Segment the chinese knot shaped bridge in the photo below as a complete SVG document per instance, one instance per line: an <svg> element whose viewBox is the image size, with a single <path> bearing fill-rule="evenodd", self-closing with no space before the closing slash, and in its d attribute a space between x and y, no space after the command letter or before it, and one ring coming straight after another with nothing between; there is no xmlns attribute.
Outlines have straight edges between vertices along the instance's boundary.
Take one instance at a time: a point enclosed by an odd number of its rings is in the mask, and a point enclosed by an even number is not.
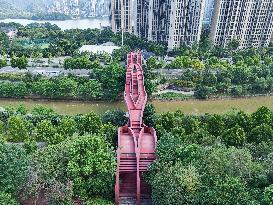
<svg viewBox="0 0 273 205"><path fill-rule="evenodd" d="M155 160L155 154L157 138L155 130L151 127L148 127L143 124L143 114L147 99L147 94L145 90L142 66L142 56L141 52L132 52L127 55L127 65L126 80L124 97L128 109L129 117L128 124L118 129L118 139L117 160L118 164L116 174L115 197L116 205L129 203L125 201L130 199L129 204L134 204L138 205L143 204L149 204L151 191L149 185L143 180L143 172L147 171L148 166Z"/></svg>

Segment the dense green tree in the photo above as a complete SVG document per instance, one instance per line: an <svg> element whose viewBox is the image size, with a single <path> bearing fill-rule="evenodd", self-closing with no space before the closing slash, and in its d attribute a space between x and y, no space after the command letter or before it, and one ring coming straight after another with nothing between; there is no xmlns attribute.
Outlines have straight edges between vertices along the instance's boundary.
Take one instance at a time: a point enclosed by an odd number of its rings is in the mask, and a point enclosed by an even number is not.
<svg viewBox="0 0 273 205"><path fill-rule="evenodd" d="M60 77L55 80L55 86L54 95L57 97L74 97L76 94L77 90L77 86L78 86L76 81L71 78L65 77Z"/></svg>
<svg viewBox="0 0 273 205"><path fill-rule="evenodd" d="M99 99L102 95L102 86L98 81L94 80L89 80L89 81L79 86L78 90L79 94L82 98L90 100Z"/></svg>
<svg viewBox="0 0 273 205"><path fill-rule="evenodd" d="M0 54L4 54L2 52L7 50L10 43L8 36L4 32L0 31Z"/></svg>
<svg viewBox="0 0 273 205"><path fill-rule="evenodd" d="M99 135L103 137L105 141L109 143L111 146L116 148L118 143L118 130L117 126L112 125L114 124L107 123L109 124L104 124L101 126L100 133Z"/></svg>
<svg viewBox="0 0 273 205"><path fill-rule="evenodd" d="M19 205L19 204L14 197L10 194L4 192L0 192L0 204L6 205L4 204L13 205Z"/></svg>
<svg viewBox="0 0 273 205"><path fill-rule="evenodd" d="M102 122L99 116L94 113L95 112L90 112L90 113L83 115L80 114L80 115L75 116L75 120L77 124L77 128L80 135L82 135L86 133L92 134L96 134L99 133L102 123Z"/></svg>
<svg viewBox="0 0 273 205"><path fill-rule="evenodd" d="M106 124L109 123L115 126L119 126L117 127L123 126L128 122L128 118L126 116L126 112L123 112L125 111L118 109L114 109L116 110L109 110L105 112L102 116L102 122Z"/></svg>
<svg viewBox="0 0 273 205"><path fill-rule="evenodd" d="M184 166L178 163L172 166L169 165L164 168L158 173L154 176L151 184L153 188L153 195L152 193L153 204L159 205L168 204L175 204L179 205L186 204L197 204L198 198L198 192L201 188L200 175L195 167L190 165L188 166Z"/></svg>
<svg viewBox="0 0 273 205"><path fill-rule="evenodd" d="M265 202L266 204L271 205L273 204L273 185L269 185L271 186L265 188L264 194Z"/></svg>
<svg viewBox="0 0 273 205"><path fill-rule="evenodd" d="M76 127L76 123L74 119L70 117L66 117L62 118L57 128L59 134L60 134L66 138L72 136L75 132L76 134L77 129Z"/></svg>
<svg viewBox="0 0 273 205"><path fill-rule="evenodd" d="M28 138L30 134L30 130L29 129L31 126L29 122L25 120L21 117L17 116L11 116L8 120L8 131L7 129L8 140L14 142L21 142Z"/></svg>
<svg viewBox="0 0 273 205"><path fill-rule="evenodd" d="M223 130L224 130L225 125L223 119L221 115L213 114L209 115L211 114L207 114L204 116L205 120L204 120L206 124L205 125L209 133L210 133L215 136L219 136L221 135Z"/></svg>
<svg viewBox="0 0 273 205"><path fill-rule="evenodd" d="M104 93L103 97L107 99L112 100L118 99L119 95L123 90L124 89L125 77L125 69L118 64L116 63L111 63L110 65L103 67L98 67L93 70L93 72L94 78L100 82L102 86L103 92Z"/></svg>
<svg viewBox="0 0 273 205"><path fill-rule="evenodd" d="M38 149L32 156L31 164L30 173L22 191L22 195L25 199L37 202L42 197L46 202L56 204L71 204L72 202L73 188L72 183L67 174L68 154L68 147L70 144L70 140L56 145L50 145L42 149Z"/></svg>
<svg viewBox="0 0 273 205"><path fill-rule="evenodd" d="M248 136L248 141L250 142L254 142L259 143L263 141L269 141L273 140L273 131L270 125L266 124L261 124L252 129Z"/></svg>
<svg viewBox="0 0 273 205"><path fill-rule="evenodd" d="M26 68L28 64L28 59L24 56L20 56L22 57L12 57L11 62L11 66L15 68L18 67L20 69L26 69Z"/></svg>
<svg viewBox="0 0 273 205"><path fill-rule="evenodd" d="M119 61L123 61L127 60L127 55L131 50L129 46L123 46L119 49L117 49L113 51L112 55L113 59Z"/></svg>
<svg viewBox="0 0 273 205"><path fill-rule="evenodd" d="M51 121L47 120L43 120L37 124L36 127L36 139L39 141L44 141L48 143L49 144L56 144L64 140L62 138L61 136L61 140L59 135L56 135L57 131L55 127L52 125Z"/></svg>
<svg viewBox="0 0 273 205"><path fill-rule="evenodd" d="M0 192L4 192L13 194L14 195L18 194L21 188L27 177L27 176L29 169L29 158L26 153L24 149L15 145L0 142L0 176ZM3 200L5 199L0 199L0 201ZM4 197L3 194L2 197Z"/></svg>
<svg viewBox="0 0 273 205"><path fill-rule="evenodd" d="M263 106L259 108L256 112L252 113L251 118L253 123L253 127L258 126L264 123L264 124L271 125L272 123L273 118L273 114L271 110L266 107Z"/></svg>
<svg viewBox="0 0 273 205"><path fill-rule="evenodd" d="M21 98L25 96L29 93L26 83L22 82L16 82L0 81L0 96L2 97L6 97Z"/></svg>
<svg viewBox="0 0 273 205"><path fill-rule="evenodd" d="M145 107L143 115L143 121L145 125L153 127L155 123L156 118L156 114L154 113L156 113L155 106L152 104L147 104Z"/></svg>
<svg viewBox="0 0 273 205"><path fill-rule="evenodd" d="M7 60L2 58L0 58L0 68L2 68L6 66L7 66Z"/></svg>
<svg viewBox="0 0 273 205"><path fill-rule="evenodd" d="M110 195L112 192L112 188L114 184L114 180L115 170L116 165L115 156L113 151L110 147L101 137L97 136L92 136L89 135L81 137L75 138L69 147L69 159L67 167L69 177L70 177L73 183L73 190L75 195L85 198L95 196L101 196Z"/></svg>
<svg viewBox="0 0 273 205"><path fill-rule="evenodd" d="M201 99L206 99L210 97L210 95L211 95L215 92L215 88L213 87L205 86L201 85L196 88L196 92L194 94L196 98Z"/></svg>
<svg viewBox="0 0 273 205"><path fill-rule="evenodd" d="M226 145L233 146L241 146L245 143L246 139L246 135L243 129L238 125L236 125L236 126L225 131L224 132L221 137L223 141Z"/></svg>

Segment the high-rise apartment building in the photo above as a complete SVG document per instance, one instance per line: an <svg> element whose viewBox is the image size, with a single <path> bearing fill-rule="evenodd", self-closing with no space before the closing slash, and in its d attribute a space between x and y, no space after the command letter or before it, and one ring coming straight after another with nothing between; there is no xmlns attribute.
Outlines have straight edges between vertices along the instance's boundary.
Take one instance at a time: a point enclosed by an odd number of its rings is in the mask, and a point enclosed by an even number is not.
<svg viewBox="0 0 273 205"><path fill-rule="evenodd" d="M197 41L199 41L201 33L203 13L204 11L204 0L149 0L148 21L148 40L166 43L169 49L173 49L174 47L178 47L183 44L190 45Z"/></svg>
<svg viewBox="0 0 273 205"><path fill-rule="evenodd" d="M134 5L132 4L132 0L112 0L112 30L115 32L121 31L123 22L124 31L132 33L133 29L135 35L142 37L155 42L165 43L170 50L181 45L191 45L195 42L199 41L200 38L205 5L205 0L134 0ZM134 20L134 23L131 21Z"/></svg>
<svg viewBox="0 0 273 205"><path fill-rule="evenodd" d="M240 43L239 48L252 47L260 47L269 45L273 30L273 0L215 0L213 18L211 26L211 31L210 36L214 44L225 47L228 43L234 39L238 39Z"/></svg>
<svg viewBox="0 0 273 205"><path fill-rule="evenodd" d="M134 0L134 34L140 37L146 38L147 40L148 36L148 32L149 24L148 26L149 20L149 0Z"/></svg>
<svg viewBox="0 0 273 205"><path fill-rule="evenodd" d="M200 40L203 18L205 5L203 0L172 0L171 3L170 25L169 30L168 48L171 49L178 47L183 44L192 46L191 45Z"/></svg>
<svg viewBox="0 0 273 205"><path fill-rule="evenodd" d="M149 2L148 23L148 40L157 42L168 43L169 35L170 20L171 6L171 0L150 0Z"/></svg>
<svg viewBox="0 0 273 205"><path fill-rule="evenodd" d="M132 0L112 0L111 3L111 24L113 32L119 32L123 29L124 32L127 32L132 33L133 31L133 5Z"/></svg>

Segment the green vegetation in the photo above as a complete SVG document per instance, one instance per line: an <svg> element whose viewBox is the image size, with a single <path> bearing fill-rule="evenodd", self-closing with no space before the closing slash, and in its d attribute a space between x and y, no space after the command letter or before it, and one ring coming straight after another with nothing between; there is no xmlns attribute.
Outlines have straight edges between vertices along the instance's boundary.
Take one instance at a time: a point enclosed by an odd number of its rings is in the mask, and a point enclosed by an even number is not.
<svg viewBox="0 0 273 205"><path fill-rule="evenodd" d="M144 115L145 124L154 125L158 134L157 160L153 163L145 177L152 187L152 193L153 203L157 205L166 204L223 204L227 205L240 204L250 204L271 205L273 180L272 176L273 148L273 112L266 107L262 107L252 114L247 114L241 111L232 111L223 115L213 114L207 114L199 116L191 115L186 115L178 111L166 113L156 116L153 106L147 105ZM119 110L109 111L102 116L97 116L93 112L85 115L67 116L59 115L52 110L41 107L37 107L29 113L24 107L20 106L16 108L8 108L0 112L2 139L12 142L24 142L24 146L9 144L2 140L0 144L0 162L1 166L0 187L0 202L16 204L16 200L49 201L55 204L69 204L76 200L91 204L112 204L113 196L114 178L116 166L114 147L116 147L117 127L122 125L126 122L125 113ZM42 148L37 149L36 141L47 142ZM17 135L19 126L22 131Z"/></svg>
<svg viewBox="0 0 273 205"><path fill-rule="evenodd" d="M153 52L157 55L148 59L143 66L144 70L145 84L147 92L150 96L156 91L158 85L166 85L179 90L189 90L194 91L194 97L201 99L205 99L226 96L238 97L243 96L250 96L258 94L269 94L273 92L273 71L272 44L267 48L250 48L239 50L237 48L237 42L233 41L230 45L225 48L214 47L205 34L202 35L201 41L197 44L190 47L183 46L167 53L166 45L153 43L130 34L125 34L124 39L124 46L120 49L113 52L112 56L104 53L99 54L85 53L79 53L78 51L81 46L85 44L100 44L110 41L120 46L121 41L121 33L114 34L110 29L105 29L101 31L97 29L74 29L62 31L58 26L47 23L43 24L34 23L24 26L12 24L0 24L1 31L13 28L18 29L17 37L11 42L4 33L0 33L0 41L5 46L0 47L0 53L12 56L11 63L12 66L24 69L27 63L27 58L33 58L36 63L43 57L50 59L53 57L64 56L70 56L70 58L66 58L64 62L64 68L68 70L79 69L86 69L90 70L91 79L96 80L89 84L79 85L81 91L76 91L76 98L96 100L97 99L117 99L121 92L121 83L125 81L120 79L124 72L118 65L124 66L126 55L130 50L144 49ZM159 99L168 99L183 100L184 97L169 93L158 96ZM170 62L168 62L163 59L159 60L158 56L163 56L166 54L175 59ZM0 67L4 67L7 63L5 57L0 57ZM52 97L49 93L43 92L39 92L41 97L45 95L51 98L58 98L62 96ZM119 72L113 74L114 78L109 77L110 71ZM86 91L92 91L94 86L94 92L89 95L85 95ZM182 71L177 74L172 69L178 69ZM103 94L98 96L99 90L103 90ZM174 72L170 76L168 72ZM35 95L35 92L28 92Z"/></svg>
<svg viewBox="0 0 273 205"><path fill-rule="evenodd" d="M227 113L223 115L211 114L207 114L200 116L185 115L181 112L165 113L159 116L156 120L155 125L159 139L157 153L158 159L151 167L149 173L145 176L152 186L153 194L153 203L157 205L166 204L264 204L271 205L270 197L272 197L272 155L273 151L272 124L272 111L264 107L262 107L255 112L249 115L241 111Z"/></svg>
<svg viewBox="0 0 273 205"><path fill-rule="evenodd" d="M105 29L101 31L98 29L73 29L62 31L58 26L47 23L42 24L36 23L32 23L26 26L10 23L5 24L1 22L0 26L0 30L6 31L7 30L18 30L16 38L12 41L9 41L5 34L3 37L0 33L0 41L5 40L4 50L0 48L1 53L5 53L10 56L14 55L18 57L24 56L27 57L31 57L34 55L40 54L44 57L53 56L51 57L62 56L71 56L77 54L78 50L82 45L101 44L110 41L121 46L121 33L114 34L110 29ZM115 59L124 60L124 52L135 49L143 49L145 48L150 51L154 52L158 55L163 55L166 50L165 46L139 38L130 34L125 34L124 43L126 46L119 51L114 52ZM46 42L47 46L43 46Z"/></svg>
<svg viewBox="0 0 273 205"><path fill-rule="evenodd" d="M0 167L1 171L0 182L0 202L7 204L17 204L16 199L19 201L34 201L38 202L42 200L55 204L72 204L73 201L79 200L88 204L95 202L99 204L113 204L112 201L114 181L114 176L116 168L116 163L113 140L116 136L117 127L110 124L103 124L99 116L91 113L85 115L69 116L60 115L49 109L42 107L35 107L30 114L23 106L15 108L7 108L0 113L2 125L0 148ZM46 146L38 149L35 141L46 142ZM19 144L13 144L5 142L7 140L10 142L23 142L23 146Z"/></svg>
<svg viewBox="0 0 273 205"><path fill-rule="evenodd" d="M103 100L103 99L112 101L118 99L124 88L125 74L125 69L116 63L113 63L103 67L99 65L97 67L90 71L90 75L85 77L79 77L71 75L69 76L61 76L53 78L48 78L37 75L37 76L32 75L28 73L26 74L0 74L0 97L5 98L9 97L16 98L32 97L34 96L43 98L58 99L71 99L94 100Z"/></svg>
<svg viewBox="0 0 273 205"><path fill-rule="evenodd" d="M11 62L11 66L15 68L18 67L20 69L26 69L26 68L28 64L28 59L26 57L22 56L17 58L12 57Z"/></svg>
<svg viewBox="0 0 273 205"><path fill-rule="evenodd" d="M152 187L152 193L153 203L157 205L166 204L244 204L250 204L271 205L272 200L273 170L273 132L272 128L273 112L266 107L262 107L252 114L247 114L241 111L232 111L223 115L213 114L207 114L199 116L191 115L186 115L178 111L173 113L169 112L156 116L153 106L147 105L144 114L144 122L149 125L154 125L158 134L157 160L153 163L145 177ZM23 142L24 146L11 144L1 141L0 150L1 157L0 162L2 168L0 179L0 201L8 201L12 204L16 204L16 199L24 199L38 201L42 199L57 204L68 204L76 200L90 204L112 204L113 196L114 178L116 166L114 147L116 147L117 127L122 125L126 122L125 113L119 110L109 111L102 116L98 116L93 113L83 115L69 116L59 115L52 110L41 107L37 107L29 113L23 106L15 108L7 108L0 112L2 139L12 142ZM47 142L43 148L37 149L36 141Z"/></svg>
<svg viewBox="0 0 273 205"><path fill-rule="evenodd" d="M176 49L170 53L175 59L170 64L164 65L158 68L173 69L179 69L182 71L180 75L167 79L167 83L177 88L190 89L195 91L195 98L204 99L222 96L232 96L236 97L241 96L259 94L265 94L272 93L272 84L273 74L272 70L273 66L272 49L272 44L265 48L249 48L238 50L236 46L237 42L232 42L231 45L224 48L214 47L207 37L204 36L199 43L191 47L182 47Z"/></svg>
<svg viewBox="0 0 273 205"><path fill-rule="evenodd" d="M156 99L163 100L183 100L190 99L191 97L191 96L183 94L183 93L167 92L165 93L161 93L156 96Z"/></svg>

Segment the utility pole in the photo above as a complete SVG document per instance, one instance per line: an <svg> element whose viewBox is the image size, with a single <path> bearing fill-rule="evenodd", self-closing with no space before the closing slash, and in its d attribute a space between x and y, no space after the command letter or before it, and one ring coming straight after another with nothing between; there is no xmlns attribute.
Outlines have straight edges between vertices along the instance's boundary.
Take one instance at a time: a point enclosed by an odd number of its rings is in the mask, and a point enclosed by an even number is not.
<svg viewBox="0 0 273 205"><path fill-rule="evenodd" d="M124 44L124 5L123 0L120 0L121 12L121 25L122 39L122 47Z"/></svg>

